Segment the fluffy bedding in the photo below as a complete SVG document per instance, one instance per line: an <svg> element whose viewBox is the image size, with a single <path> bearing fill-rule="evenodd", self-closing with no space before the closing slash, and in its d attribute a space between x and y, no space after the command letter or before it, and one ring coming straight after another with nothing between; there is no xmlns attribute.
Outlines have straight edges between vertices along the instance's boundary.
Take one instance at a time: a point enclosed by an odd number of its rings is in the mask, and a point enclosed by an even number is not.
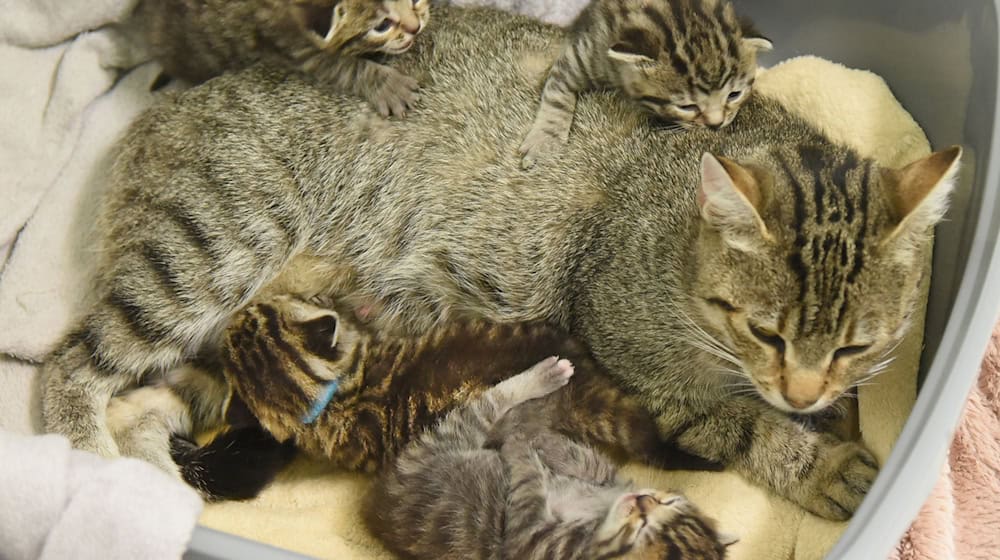
<svg viewBox="0 0 1000 560"><path fill-rule="evenodd" d="M14 0L0 27L0 60L7 71L0 78L0 161L4 170L0 194L0 339L0 427L23 434L39 431L35 366L66 331L85 294L92 261L91 225L95 203L103 187L112 145L135 115L155 100L150 88L159 71L154 63L135 65L125 40L113 28L87 29L119 20L130 8L128 0ZM360 525L359 506L368 481L364 476L342 472L301 459L255 501L207 505L201 518L203 525L320 557L344 559L389 557ZM930 153L926 137L878 76L815 58L802 56L761 72L758 93L777 98L834 138L887 165L898 166ZM625 471L643 485L682 489L704 509L718 518L723 528L742 537L729 556L735 559L820 559L836 540L846 524L821 520L731 473L666 473L631 464ZM891 369L860 391L856 411L845 430L863 439L881 461L886 460L916 397L916 375L924 325L918 319ZM490 4L521 11L558 23L566 23L586 1L582 0L464 0L458 4Z"/></svg>

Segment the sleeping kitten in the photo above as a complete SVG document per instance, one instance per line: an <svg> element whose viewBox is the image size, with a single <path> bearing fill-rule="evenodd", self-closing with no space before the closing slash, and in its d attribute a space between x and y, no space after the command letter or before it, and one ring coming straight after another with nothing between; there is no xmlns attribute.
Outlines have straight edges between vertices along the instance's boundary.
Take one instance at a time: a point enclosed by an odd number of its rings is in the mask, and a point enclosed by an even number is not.
<svg viewBox="0 0 1000 560"><path fill-rule="evenodd" d="M142 0L132 19L170 76L194 83L202 82L229 70L235 70L264 59L292 65L338 91L363 97L383 116L404 114L416 101L417 82L399 71L370 59L367 55L396 55L408 50L428 22L430 0Z"/></svg>
<svg viewBox="0 0 1000 560"><path fill-rule="evenodd" d="M560 391L545 397L567 383L574 370L568 361L550 358L490 389L470 403L449 413L441 423L405 448L397 461L378 478L363 510L366 524L392 551L404 557L423 559L497 559L504 558L556 560L622 558L648 559L677 558L707 560L722 559L733 539L716 532L715 524L680 494L647 489L635 490L630 483L616 480L616 467L599 453L551 430L542 417L505 424L509 418L536 404L536 398L555 399Z"/></svg>
<svg viewBox="0 0 1000 560"><path fill-rule="evenodd" d="M484 322L457 322L433 329L424 336L411 338L393 337L371 332L343 307L318 306L293 297L277 296L258 301L236 316L226 332L222 352L223 372L233 391L227 406L227 421L233 428L222 442L213 441L200 450L176 437L171 445L184 478L209 498L236 498L254 494L254 490L215 488L209 479L224 480L228 476L207 464L234 452L258 457L281 452L262 440L257 422L279 442L293 442L298 448L347 468L372 471L390 461L408 442L450 410L554 352L577 363L577 376L572 386L557 397L540 401L533 413L552 422L556 428L664 468L718 469L717 465L672 448L660 439L650 415L635 400L619 391L581 345L561 331L541 323L495 324Z"/></svg>
<svg viewBox="0 0 1000 560"><path fill-rule="evenodd" d="M521 145L522 167L531 168L539 157L556 150L567 141L579 92L608 87L618 89L647 112L683 127L696 126L720 128L729 124L749 95L755 78L757 52L771 49L771 42L762 36L747 22L738 19L732 5L726 0L593 0L572 25L566 46L554 64L543 87L541 103L531 128Z"/></svg>

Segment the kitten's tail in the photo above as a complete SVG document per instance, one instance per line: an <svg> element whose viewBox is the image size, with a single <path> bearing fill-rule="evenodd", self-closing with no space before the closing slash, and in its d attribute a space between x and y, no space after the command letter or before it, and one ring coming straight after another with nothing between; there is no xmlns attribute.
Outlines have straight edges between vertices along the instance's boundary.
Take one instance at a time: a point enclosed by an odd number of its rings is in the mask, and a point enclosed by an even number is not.
<svg viewBox="0 0 1000 560"><path fill-rule="evenodd" d="M560 410L553 416L556 420L556 429L572 437L577 437L626 458L637 459L656 467L669 470L692 470L719 471L723 469L723 465L685 451L661 437L651 414L635 397L624 392L605 376L591 373L580 375L581 370L589 371L594 368L578 368L578 374L558 401Z"/></svg>
<svg viewBox="0 0 1000 560"><path fill-rule="evenodd" d="M246 500L256 497L296 455L296 450L291 441L279 442L259 426L255 425L230 429L220 434L207 444L199 447L193 442L177 435L171 437L171 455L180 468L182 478L199 492L206 501L235 500Z"/></svg>

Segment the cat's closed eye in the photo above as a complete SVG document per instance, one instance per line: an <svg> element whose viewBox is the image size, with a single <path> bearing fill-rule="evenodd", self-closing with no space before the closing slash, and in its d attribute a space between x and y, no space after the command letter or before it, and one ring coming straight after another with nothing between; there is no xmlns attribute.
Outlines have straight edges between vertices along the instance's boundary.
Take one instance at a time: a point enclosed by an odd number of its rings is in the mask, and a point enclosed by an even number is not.
<svg viewBox="0 0 1000 560"><path fill-rule="evenodd" d="M749 330L760 341L776 349L779 353L783 353L785 350L785 341L780 335L771 330L748 323Z"/></svg>
<svg viewBox="0 0 1000 560"><path fill-rule="evenodd" d="M842 347L838 349L834 352L833 358L835 361L849 357L859 355L867 351L871 348L872 344L860 344L858 345L854 345Z"/></svg>
<svg viewBox="0 0 1000 560"><path fill-rule="evenodd" d="M743 90L736 90L731 92L730 92L727 97L728 101L732 102L737 100L741 98L743 94Z"/></svg>
<svg viewBox="0 0 1000 560"><path fill-rule="evenodd" d="M682 111L687 112L696 113L700 112L700 107L695 104L686 104L684 105L678 105L677 108Z"/></svg>
<svg viewBox="0 0 1000 560"><path fill-rule="evenodd" d="M711 305L719 308L728 313L732 313L738 311L738 308L729 302L723 299L715 297L709 297L711 298L706 298L706 302Z"/></svg>
<svg viewBox="0 0 1000 560"><path fill-rule="evenodd" d="M373 31L377 33L385 33L391 30L395 26L395 22L389 18L385 18L380 21L373 27Z"/></svg>

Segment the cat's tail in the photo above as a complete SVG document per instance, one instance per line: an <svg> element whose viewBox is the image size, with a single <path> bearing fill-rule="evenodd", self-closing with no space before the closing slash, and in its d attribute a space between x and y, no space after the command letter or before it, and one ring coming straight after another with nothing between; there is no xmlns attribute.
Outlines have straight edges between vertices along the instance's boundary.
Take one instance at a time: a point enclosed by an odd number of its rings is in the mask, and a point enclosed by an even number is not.
<svg viewBox="0 0 1000 560"><path fill-rule="evenodd" d="M235 500L244 500L256 497L296 456L296 449L291 441L280 443L258 425L230 429L221 433L204 446L199 447L193 442L179 435L171 437L171 455L180 468L182 478L199 492L206 501Z"/></svg>
<svg viewBox="0 0 1000 560"><path fill-rule="evenodd" d="M588 443L598 446L624 459L637 459L656 467L671 470L699 470L718 471L723 469L722 465L685 451L660 436L652 415L635 397L624 392L607 376L595 373L597 366L581 368L578 364L576 377L555 401L557 409L553 414L554 428L570 437L581 438Z"/></svg>

